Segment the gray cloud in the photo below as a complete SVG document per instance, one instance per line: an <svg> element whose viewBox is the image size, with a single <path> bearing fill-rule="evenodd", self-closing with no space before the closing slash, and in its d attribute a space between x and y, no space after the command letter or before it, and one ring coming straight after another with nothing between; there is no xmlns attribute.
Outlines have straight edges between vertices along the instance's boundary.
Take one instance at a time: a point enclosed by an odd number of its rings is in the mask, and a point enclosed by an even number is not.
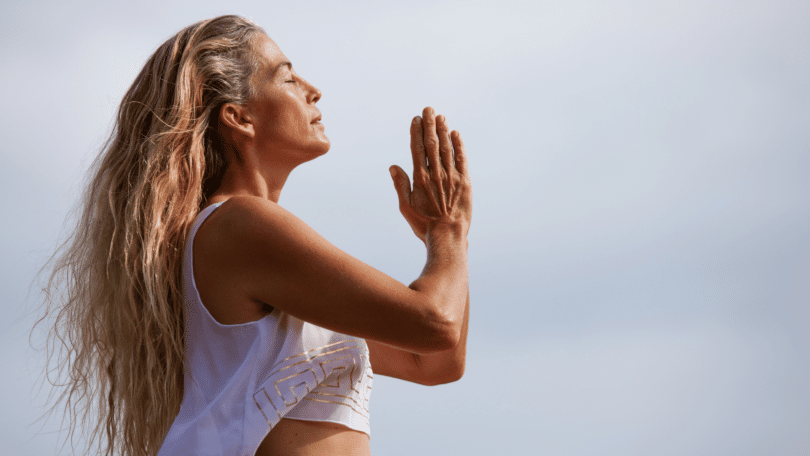
<svg viewBox="0 0 810 456"><path fill-rule="evenodd" d="M25 301L26 287L44 260L79 189L82 174L104 139L119 100L151 51L180 28L202 18L235 11L261 23L303 75L325 93L320 105L333 147L327 155L293 172L280 202L339 247L406 283L418 276L425 255L399 215L387 167L394 162L408 169L408 121L426 105L433 105L463 134L471 159L476 202L470 251L473 304L467 376L459 383L431 389L389 380L376 381L372 443L375 453L547 454L787 454L810 451L810 423L808 307L810 300L810 156L808 104L810 8L803 2L508 2L497 7L481 2L412 3L382 7L359 2L321 3L318 8L245 1L230 5L148 2L132 5L39 3L0 6L0 58L9 70L0 73L4 110L0 111L4 223L2 229L3 353L15 374L4 378L1 453L50 454L54 439L24 425L41 410L27 389L38 373L37 357L26 350L27 317L14 323L35 300Z"/></svg>

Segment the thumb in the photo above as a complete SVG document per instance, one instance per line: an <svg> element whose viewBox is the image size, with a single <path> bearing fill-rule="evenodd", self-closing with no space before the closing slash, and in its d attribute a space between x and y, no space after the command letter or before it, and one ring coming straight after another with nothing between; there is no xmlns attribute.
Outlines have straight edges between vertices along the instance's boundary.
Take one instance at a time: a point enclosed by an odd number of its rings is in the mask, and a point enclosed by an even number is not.
<svg viewBox="0 0 810 456"><path fill-rule="evenodd" d="M406 206L410 204L411 184L408 176L398 165L392 165L389 169L392 177L399 201L400 207Z"/></svg>

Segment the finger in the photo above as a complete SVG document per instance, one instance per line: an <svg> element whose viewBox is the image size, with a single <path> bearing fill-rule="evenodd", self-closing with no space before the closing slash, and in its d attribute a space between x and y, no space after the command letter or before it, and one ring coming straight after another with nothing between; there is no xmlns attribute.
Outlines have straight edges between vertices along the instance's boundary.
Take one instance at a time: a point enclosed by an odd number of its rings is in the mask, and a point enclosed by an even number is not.
<svg viewBox="0 0 810 456"><path fill-rule="evenodd" d="M451 134L452 144L453 142L455 164L456 168L461 175L468 175L468 164L466 152L463 141L459 132L454 130Z"/></svg>
<svg viewBox="0 0 810 456"><path fill-rule="evenodd" d="M410 144L413 161L413 169L415 180L417 175L427 173L426 154L423 140L422 119L418 116L413 119L410 130L411 140Z"/></svg>
<svg viewBox="0 0 810 456"><path fill-rule="evenodd" d="M449 128L445 116L441 115L436 117L437 133L439 140L439 146L441 162L446 172L454 169L453 162L453 149L450 137Z"/></svg>
<svg viewBox="0 0 810 456"><path fill-rule="evenodd" d="M441 166L438 137L436 131L436 122L434 110L430 107L426 107L423 111L423 141L426 152L428 162L428 166L431 174L437 176Z"/></svg>
<svg viewBox="0 0 810 456"><path fill-rule="evenodd" d="M400 207L407 207L410 203L411 184L408 176L406 172L396 165L394 165L389 168L398 198Z"/></svg>

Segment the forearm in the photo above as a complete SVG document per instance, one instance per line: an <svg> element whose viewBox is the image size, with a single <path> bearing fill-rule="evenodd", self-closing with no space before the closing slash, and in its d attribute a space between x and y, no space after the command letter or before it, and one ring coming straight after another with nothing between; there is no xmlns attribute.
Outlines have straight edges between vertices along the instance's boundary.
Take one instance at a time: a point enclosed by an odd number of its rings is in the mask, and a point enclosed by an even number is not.
<svg viewBox="0 0 810 456"><path fill-rule="evenodd" d="M468 300L467 235L470 225L472 206L472 192L464 146L458 131L451 132L444 116L435 116L433 109L428 107L423 110L423 117L415 117L411 124L411 148L414 166L413 188L406 173L396 166L390 168L399 200L400 211L418 237L425 242L428 253L426 265L420 277L410 285L412 302L416 305L419 319L425 323L418 333L431 341L431 349L420 353L431 353L455 349L459 344L462 332L466 332L465 324L466 304Z"/></svg>
<svg viewBox="0 0 810 456"><path fill-rule="evenodd" d="M451 349L431 354L423 354L415 355L415 359L418 369L426 384L434 385L448 383L459 380L463 375L465 370L466 356L466 349L469 315L469 290L466 299L460 336L459 340L456 346Z"/></svg>
<svg viewBox="0 0 810 456"><path fill-rule="evenodd" d="M464 328L465 307L468 301L467 243L466 234L462 231L448 227L433 230L426 237L428 256L425 267L420 277L411 284L410 288L425 296L425 304L430 312L445 328L450 339L449 346L455 347Z"/></svg>

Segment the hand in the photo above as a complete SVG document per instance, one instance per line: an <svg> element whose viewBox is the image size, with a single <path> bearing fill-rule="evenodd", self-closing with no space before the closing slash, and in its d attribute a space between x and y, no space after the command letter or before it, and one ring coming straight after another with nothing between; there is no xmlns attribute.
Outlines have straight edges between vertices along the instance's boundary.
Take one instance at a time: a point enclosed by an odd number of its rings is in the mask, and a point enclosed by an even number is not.
<svg viewBox="0 0 810 456"><path fill-rule="evenodd" d="M472 205L472 192L465 149L460 134L456 131L450 132L444 115L436 117L432 108L426 107L421 118L418 116L413 119L410 130L414 181L412 190L408 175L399 166L393 165L390 170L398 196L400 211L417 236L424 242L427 233L439 225L460 228L465 237L470 225Z"/></svg>

